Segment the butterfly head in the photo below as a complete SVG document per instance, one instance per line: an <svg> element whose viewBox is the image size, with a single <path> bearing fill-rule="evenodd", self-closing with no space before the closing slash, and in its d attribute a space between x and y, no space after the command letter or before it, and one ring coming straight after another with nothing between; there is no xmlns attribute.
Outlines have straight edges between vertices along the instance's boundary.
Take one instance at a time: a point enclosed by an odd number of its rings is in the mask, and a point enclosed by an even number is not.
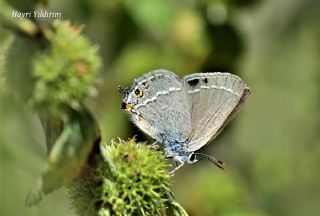
<svg viewBox="0 0 320 216"><path fill-rule="evenodd" d="M132 111L132 110L137 103L138 105L138 99L142 97L143 97L143 91L137 87L133 87L129 89L130 88L123 88L119 86L119 88L118 86L119 92L123 93L123 95L124 95L122 100L121 109L128 110L128 111Z"/></svg>

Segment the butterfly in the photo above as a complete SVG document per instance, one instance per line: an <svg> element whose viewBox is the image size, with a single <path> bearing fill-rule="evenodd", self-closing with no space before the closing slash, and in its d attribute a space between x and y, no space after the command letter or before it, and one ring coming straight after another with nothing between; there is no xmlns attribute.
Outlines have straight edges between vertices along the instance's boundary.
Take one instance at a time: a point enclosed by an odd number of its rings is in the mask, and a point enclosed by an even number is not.
<svg viewBox="0 0 320 216"><path fill-rule="evenodd" d="M162 69L158 69L145 74L135 79L133 85L129 88L124 89L119 86L119 91L124 95L122 101L121 108L127 112L130 116L135 125L157 142L161 144L167 157L172 157L175 163L175 168L169 173L173 174L178 169L186 163L193 164L204 158L212 162L220 168L224 170L224 163L209 155L197 151L211 141L215 139L232 119L248 98L250 94L250 90L241 78L235 75L228 73L215 72L211 73L197 73L185 76L182 80L174 73L170 71Z"/></svg>

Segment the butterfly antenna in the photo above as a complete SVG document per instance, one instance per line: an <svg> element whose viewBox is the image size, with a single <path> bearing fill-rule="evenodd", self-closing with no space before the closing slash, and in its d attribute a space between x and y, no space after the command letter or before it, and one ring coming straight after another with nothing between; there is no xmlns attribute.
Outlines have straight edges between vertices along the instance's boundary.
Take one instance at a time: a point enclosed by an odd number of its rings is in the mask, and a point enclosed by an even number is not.
<svg viewBox="0 0 320 216"><path fill-rule="evenodd" d="M128 94L127 93L129 89L127 88L123 88L119 85L118 84L118 89L120 93L124 94Z"/></svg>
<svg viewBox="0 0 320 216"><path fill-rule="evenodd" d="M198 155L208 160L213 163L218 167L224 171L225 172L226 172L225 163L223 161L219 160L218 160L215 158L209 155L202 153L195 153L195 155Z"/></svg>

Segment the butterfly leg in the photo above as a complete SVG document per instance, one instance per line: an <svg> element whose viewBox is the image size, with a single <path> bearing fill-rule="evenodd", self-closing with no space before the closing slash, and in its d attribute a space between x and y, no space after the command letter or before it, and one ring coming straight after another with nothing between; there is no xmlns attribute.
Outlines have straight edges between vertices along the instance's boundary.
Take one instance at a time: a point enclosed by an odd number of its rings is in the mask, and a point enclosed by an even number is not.
<svg viewBox="0 0 320 216"><path fill-rule="evenodd" d="M140 112L137 110L133 108L132 107L131 112L132 112L134 117L135 117L137 121L139 121L141 117L142 117Z"/></svg>
<svg viewBox="0 0 320 216"><path fill-rule="evenodd" d="M158 142L156 141L154 142L150 145L147 147L151 150L158 150L156 151L160 150L160 146L156 143Z"/></svg>
<svg viewBox="0 0 320 216"><path fill-rule="evenodd" d="M170 176L174 176L174 172L180 168L184 165L184 162L183 161L179 159L175 159L175 168L171 171L169 173Z"/></svg>

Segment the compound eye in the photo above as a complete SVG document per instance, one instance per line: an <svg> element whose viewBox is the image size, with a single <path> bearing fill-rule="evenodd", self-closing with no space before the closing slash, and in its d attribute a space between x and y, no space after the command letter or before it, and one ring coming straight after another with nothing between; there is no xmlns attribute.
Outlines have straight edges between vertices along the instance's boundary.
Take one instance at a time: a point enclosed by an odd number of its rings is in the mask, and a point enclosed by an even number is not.
<svg viewBox="0 0 320 216"><path fill-rule="evenodd" d="M137 89L139 88L135 89L135 95L140 98L141 97L143 96L143 92L139 89Z"/></svg>
<svg viewBox="0 0 320 216"><path fill-rule="evenodd" d="M128 105L124 102L122 102L121 107L121 109L126 109L126 105Z"/></svg>

